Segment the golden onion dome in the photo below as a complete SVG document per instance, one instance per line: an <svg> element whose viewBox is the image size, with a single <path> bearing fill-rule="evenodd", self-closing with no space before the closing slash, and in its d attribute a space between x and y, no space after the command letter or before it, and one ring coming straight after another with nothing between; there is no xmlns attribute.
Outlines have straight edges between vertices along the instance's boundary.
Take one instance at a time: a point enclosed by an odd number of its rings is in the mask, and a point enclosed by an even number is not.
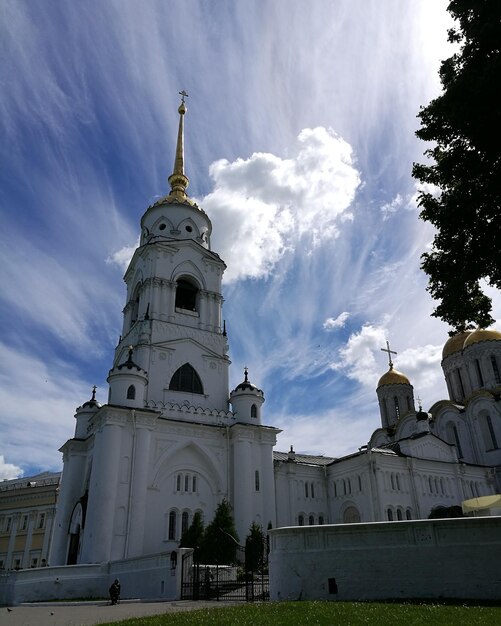
<svg viewBox="0 0 501 626"><path fill-rule="evenodd" d="M474 344L484 341L501 341L501 332L495 330L481 329L480 328L468 334L470 335L465 339L463 348L466 348Z"/></svg>
<svg viewBox="0 0 501 626"><path fill-rule="evenodd" d="M410 385L410 381L405 375L398 371L393 368L391 365L390 368L380 379L377 386L379 388L380 386L394 384L405 384Z"/></svg>
<svg viewBox="0 0 501 626"><path fill-rule="evenodd" d="M462 350L466 339L468 338L472 331L465 331L449 338L443 347L442 358L443 359L453 354Z"/></svg>

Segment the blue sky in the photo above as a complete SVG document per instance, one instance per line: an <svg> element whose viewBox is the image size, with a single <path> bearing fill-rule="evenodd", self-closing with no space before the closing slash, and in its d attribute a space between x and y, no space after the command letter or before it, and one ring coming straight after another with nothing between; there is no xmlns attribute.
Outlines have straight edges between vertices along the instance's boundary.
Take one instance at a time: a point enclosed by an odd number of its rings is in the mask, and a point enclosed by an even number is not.
<svg viewBox="0 0 501 626"><path fill-rule="evenodd" d="M348 0L157 1L107 0L76 2L0 0L1 145L0 206L2 220L0 314L0 478L61 468L60 445L74 433L74 409L89 397L93 383L102 402L107 398L106 378L121 328L121 311L125 303L124 264L138 240L140 216L154 199L168 192L167 178L172 170L180 89L188 91L185 147L189 192L209 214L213 223L212 247L227 263L224 313L229 331L232 387L241 381L244 364L249 367L251 380L265 391L265 422L284 429L278 448L339 456L363 445L380 422L374 386L388 364L380 349L388 338L398 354L394 365L407 374L426 407L446 394L440 373L440 354L449 329L430 315L433 305L426 291L426 277L419 271L419 256L432 239L432 228L418 219L416 186L410 174L413 160L421 160L425 146L415 138L418 108L439 93L438 62L452 53L445 35L450 24L444 0Z"/></svg>

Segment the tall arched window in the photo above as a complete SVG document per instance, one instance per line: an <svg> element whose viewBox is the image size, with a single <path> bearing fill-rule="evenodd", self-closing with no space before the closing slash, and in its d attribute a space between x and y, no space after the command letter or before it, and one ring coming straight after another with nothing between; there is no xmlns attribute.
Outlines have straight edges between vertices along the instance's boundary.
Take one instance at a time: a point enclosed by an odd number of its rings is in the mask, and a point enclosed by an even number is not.
<svg viewBox="0 0 501 626"><path fill-rule="evenodd" d="M259 472L257 469L255 472L255 489L258 493L260 490L260 477Z"/></svg>
<svg viewBox="0 0 501 626"><path fill-rule="evenodd" d="M498 365L497 360L495 355L491 355L490 359L493 371L495 382L497 385L501 384L501 378L500 371Z"/></svg>
<svg viewBox="0 0 501 626"><path fill-rule="evenodd" d="M131 385L128 387L127 394L127 399L135 399L136 395L135 385Z"/></svg>
<svg viewBox="0 0 501 626"><path fill-rule="evenodd" d="M140 299L141 283L138 283L135 288L131 302L130 327L137 321L138 317L139 305Z"/></svg>
<svg viewBox="0 0 501 626"><path fill-rule="evenodd" d="M187 511L184 511L182 514L182 521L181 532L183 533L187 531L188 530L189 522L189 515Z"/></svg>
<svg viewBox="0 0 501 626"><path fill-rule="evenodd" d="M401 509L397 509L397 520L402 520L402 513Z"/></svg>
<svg viewBox="0 0 501 626"><path fill-rule="evenodd" d="M309 525L314 525L314 517L315 516L311 515L309 517Z"/></svg>
<svg viewBox="0 0 501 626"><path fill-rule="evenodd" d="M298 518L298 524L299 526L303 526L304 524L304 517L303 515L299 515Z"/></svg>
<svg viewBox="0 0 501 626"><path fill-rule="evenodd" d="M186 363L177 370L172 377L169 386L170 390L190 392L190 393L203 394L203 388L201 380L195 369L190 364Z"/></svg>
<svg viewBox="0 0 501 626"><path fill-rule="evenodd" d="M257 406L254 404L252 404L251 409L251 418L257 418Z"/></svg>
<svg viewBox="0 0 501 626"><path fill-rule="evenodd" d="M181 309L192 311L197 311L197 302L198 288L191 280L184 278L180 278L177 282L176 292L175 307Z"/></svg>
<svg viewBox="0 0 501 626"><path fill-rule="evenodd" d="M174 511L170 511L169 516L168 537L169 540L175 540L176 536L176 512Z"/></svg>
<svg viewBox="0 0 501 626"><path fill-rule="evenodd" d="M194 475L192 479L192 489L193 493L196 493L197 489L197 479L195 475Z"/></svg>
<svg viewBox="0 0 501 626"><path fill-rule="evenodd" d="M397 396L394 396L394 401L395 415L397 420L401 419L400 418L400 408L398 398Z"/></svg>
<svg viewBox="0 0 501 626"><path fill-rule="evenodd" d="M498 449L498 443L491 416L486 413L484 413L479 416L480 425L486 449L486 451L494 450Z"/></svg>
<svg viewBox="0 0 501 626"><path fill-rule="evenodd" d="M388 521L393 521L393 513L391 509L389 508L388 507L387 514Z"/></svg>

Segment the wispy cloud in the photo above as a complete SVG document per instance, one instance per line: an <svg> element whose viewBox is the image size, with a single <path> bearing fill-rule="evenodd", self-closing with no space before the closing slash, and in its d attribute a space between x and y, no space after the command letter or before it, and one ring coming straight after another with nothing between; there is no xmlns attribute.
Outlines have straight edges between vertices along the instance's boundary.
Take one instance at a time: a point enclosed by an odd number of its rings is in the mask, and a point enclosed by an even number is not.
<svg viewBox="0 0 501 626"><path fill-rule="evenodd" d="M328 317L323 324L323 328L328 331L330 331L339 328L344 328L346 321L349 317L349 312L344 312L340 313L336 318Z"/></svg>

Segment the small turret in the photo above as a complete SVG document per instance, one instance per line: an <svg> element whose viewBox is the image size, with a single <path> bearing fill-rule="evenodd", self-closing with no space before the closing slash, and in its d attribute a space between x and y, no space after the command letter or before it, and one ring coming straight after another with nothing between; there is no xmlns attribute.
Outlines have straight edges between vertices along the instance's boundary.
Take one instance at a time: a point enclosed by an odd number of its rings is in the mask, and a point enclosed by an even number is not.
<svg viewBox="0 0 501 626"><path fill-rule="evenodd" d="M379 402L382 426L386 429L394 429L401 417L407 413L415 410L414 404L413 387L410 383L409 379L403 374L394 369L390 354L396 354L396 352L390 350L389 343L387 340L387 349L380 349L388 353L389 365L389 370L380 378L377 388L377 394Z"/></svg>
<svg viewBox="0 0 501 626"><path fill-rule="evenodd" d="M230 394L230 400L236 420L241 423L245 423L261 425L261 408L264 401L264 396L263 391L259 389L248 380L248 368L244 367L244 379Z"/></svg>
<svg viewBox="0 0 501 626"><path fill-rule="evenodd" d="M88 435L89 422L96 412L101 408L101 404L96 399L96 386L94 385L92 389L92 398L76 409L75 420L76 418L75 439L85 439Z"/></svg>
<svg viewBox="0 0 501 626"><path fill-rule="evenodd" d="M107 381L109 384L109 404L139 408L144 407L145 391L148 380L147 372L134 362L132 358L133 354L133 347L129 345L128 357L126 361L110 370Z"/></svg>

